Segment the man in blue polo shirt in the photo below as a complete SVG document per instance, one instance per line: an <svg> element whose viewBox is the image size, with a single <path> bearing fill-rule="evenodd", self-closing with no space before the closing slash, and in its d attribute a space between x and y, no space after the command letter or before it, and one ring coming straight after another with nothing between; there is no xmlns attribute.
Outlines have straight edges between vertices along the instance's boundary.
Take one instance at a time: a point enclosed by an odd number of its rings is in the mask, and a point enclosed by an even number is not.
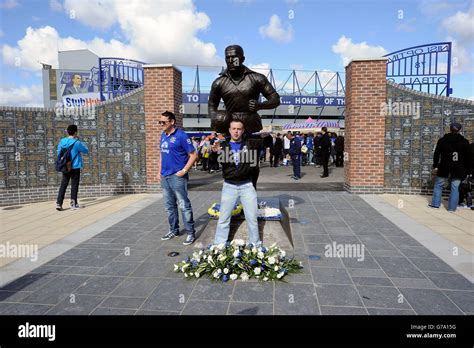
<svg viewBox="0 0 474 348"><path fill-rule="evenodd" d="M176 117L172 112L166 111L160 116L159 124L163 127L160 144L161 156L161 184L163 192L165 208L168 213L168 218L170 229L168 233L160 239L165 240L169 240L179 235L178 203L182 212L182 218L187 233L187 237L183 244L188 245L192 244L195 240L195 232L192 208L187 192L187 185L189 178L188 172L198 157L193 145L187 134L182 130L176 127Z"/></svg>

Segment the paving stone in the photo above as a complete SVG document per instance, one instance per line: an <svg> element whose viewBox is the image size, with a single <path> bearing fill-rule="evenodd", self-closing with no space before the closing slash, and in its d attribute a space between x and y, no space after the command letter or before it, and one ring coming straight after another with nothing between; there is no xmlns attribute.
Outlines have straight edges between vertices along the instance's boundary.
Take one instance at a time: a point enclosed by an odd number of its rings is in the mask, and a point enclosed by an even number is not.
<svg viewBox="0 0 474 348"><path fill-rule="evenodd" d="M143 303L146 299L147 298L141 297L143 298L131 297L120 297L110 296L105 299L99 306L100 307L109 308L132 309L139 309Z"/></svg>
<svg viewBox="0 0 474 348"><path fill-rule="evenodd" d="M410 261L416 265L421 271L443 272L447 272L456 273L456 271L451 268L448 264L443 261L439 259L427 258L410 258Z"/></svg>
<svg viewBox="0 0 474 348"><path fill-rule="evenodd" d="M49 310L46 314L49 315L87 315L91 313L104 298L103 296L77 295L75 295L75 302L71 303L69 298L65 299Z"/></svg>
<svg viewBox="0 0 474 348"><path fill-rule="evenodd" d="M470 290L470 291L474 290L474 285L460 274L448 273L424 272L427 277L435 284L441 289L464 290Z"/></svg>
<svg viewBox="0 0 474 348"><path fill-rule="evenodd" d="M363 235L359 236L360 241L365 245L365 247L371 250L395 250L395 247L388 241L383 237L382 236L368 235Z"/></svg>
<svg viewBox="0 0 474 348"><path fill-rule="evenodd" d="M369 315L416 315L416 314L413 310L409 309L399 309L379 308L367 308Z"/></svg>
<svg viewBox="0 0 474 348"><path fill-rule="evenodd" d="M404 255L405 256L409 258L416 257L437 258L437 256L426 248L424 247L416 247L398 246L399 249Z"/></svg>
<svg viewBox="0 0 474 348"><path fill-rule="evenodd" d="M315 267L311 269L314 282L318 284L352 284L351 278L349 276L345 268L325 268Z"/></svg>
<svg viewBox="0 0 474 348"><path fill-rule="evenodd" d="M29 273L3 286L0 290L21 291L34 291L40 288L58 276L56 274L40 273Z"/></svg>
<svg viewBox="0 0 474 348"><path fill-rule="evenodd" d="M462 311L466 313L470 313L474 312L474 291L452 291L444 290L443 292L446 296L450 298L452 302L454 302Z"/></svg>
<svg viewBox="0 0 474 348"><path fill-rule="evenodd" d="M404 301L401 293L394 287L361 286L357 286L357 288L364 304L367 307L389 308L402 309L410 309L409 305Z"/></svg>
<svg viewBox="0 0 474 348"><path fill-rule="evenodd" d="M313 284L295 284L275 283L275 315L311 315L320 314L316 298L316 293Z"/></svg>
<svg viewBox="0 0 474 348"><path fill-rule="evenodd" d="M97 271L97 275L123 276L127 276L131 274L141 263L139 262L119 262L113 261Z"/></svg>
<svg viewBox="0 0 474 348"><path fill-rule="evenodd" d="M272 282L256 283L258 282L246 282L236 281L233 295L232 302L273 302L273 286L274 286Z"/></svg>
<svg viewBox="0 0 474 348"><path fill-rule="evenodd" d="M404 278L426 278L407 258L401 257L375 257L381 268L386 272L389 277Z"/></svg>
<svg viewBox="0 0 474 348"><path fill-rule="evenodd" d="M215 301L191 300L189 300L184 308L182 314L185 315L226 315L229 306L229 302Z"/></svg>
<svg viewBox="0 0 474 348"><path fill-rule="evenodd" d="M234 315L273 315L273 303L257 303L235 302L231 302L229 309L229 314Z"/></svg>
<svg viewBox="0 0 474 348"><path fill-rule="evenodd" d="M327 306L321 306L321 314L324 315L367 315L367 310L363 307L349 307Z"/></svg>
<svg viewBox="0 0 474 348"><path fill-rule="evenodd" d="M316 286L317 295L320 306L328 305L329 306L351 306L358 307L362 306L362 303L357 292L356 288L352 285L331 285L326 284L322 285Z"/></svg>
<svg viewBox="0 0 474 348"><path fill-rule="evenodd" d="M90 315L109 315L113 316L122 315L133 315L136 313L136 309L129 309L109 308L101 308L99 307L94 310Z"/></svg>
<svg viewBox="0 0 474 348"><path fill-rule="evenodd" d="M73 292L78 294L93 295L106 295L112 292L124 279L123 277L96 276L98 277L92 277L87 280Z"/></svg>
<svg viewBox="0 0 474 348"><path fill-rule="evenodd" d="M357 285L366 286L388 286L393 287L393 285L389 278L368 277L352 277L352 280L357 287Z"/></svg>
<svg viewBox="0 0 474 348"><path fill-rule="evenodd" d="M424 289L437 288L435 284L430 280L425 278L424 279L406 278L390 278L396 287L401 288L415 288Z"/></svg>
<svg viewBox="0 0 474 348"><path fill-rule="evenodd" d="M175 279L163 279L158 285L151 295L147 298L141 309L152 310L181 311L183 308L186 302L190 297L192 290L196 283L196 281Z"/></svg>
<svg viewBox="0 0 474 348"><path fill-rule="evenodd" d="M146 263L144 261L130 276L133 277L151 277L158 278L163 277L168 273L170 269L173 269L171 265L171 264Z"/></svg>
<svg viewBox="0 0 474 348"><path fill-rule="evenodd" d="M234 286L230 283L222 283L213 281L209 279L199 279L195 287L191 296L191 300L201 300L224 301L230 301L232 294Z"/></svg>
<svg viewBox="0 0 474 348"><path fill-rule="evenodd" d="M405 298L410 304L418 315L458 315L463 314L440 290L428 289L416 289L402 288L400 290Z"/></svg>
<svg viewBox="0 0 474 348"><path fill-rule="evenodd" d="M0 315L43 315L49 310L54 306L52 305L37 304L13 303L0 303Z"/></svg>
<svg viewBox="0 0 474 348"><path fill-rule="evenodd" d="M152 292L158 285L160 281L159 279L151 278L127 278L109 295L116 296L143 297L148 297Z"/></svg>

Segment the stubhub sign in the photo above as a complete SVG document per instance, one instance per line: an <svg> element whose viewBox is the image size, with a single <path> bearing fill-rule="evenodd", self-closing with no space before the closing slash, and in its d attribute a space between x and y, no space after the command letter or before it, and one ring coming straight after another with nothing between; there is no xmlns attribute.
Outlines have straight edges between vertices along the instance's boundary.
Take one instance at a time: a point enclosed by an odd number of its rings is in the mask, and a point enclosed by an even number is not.
<svg viewBox="0 0 474 348"><path fill-rule="evenodd" d="M100 94L97 92L93 92L89 93L74 94L63 96L63 105L66 107L75 107L90 106L96 104L100 102Z"/></svg>

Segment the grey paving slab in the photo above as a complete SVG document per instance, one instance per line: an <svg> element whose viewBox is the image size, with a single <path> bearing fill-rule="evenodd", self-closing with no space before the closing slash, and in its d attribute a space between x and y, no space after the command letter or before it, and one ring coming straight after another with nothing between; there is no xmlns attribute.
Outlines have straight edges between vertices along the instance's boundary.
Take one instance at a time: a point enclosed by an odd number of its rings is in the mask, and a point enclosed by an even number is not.
<svg viewBox="0 0 474 348"><path fill-rule="evenodd" d="M43 315L49 310L54 306L52 305L36 304L12 303L0 303L0 315Z"/></svg>
<svg viewBox="0 0 474 348"><path fill-rule="evenodd" d="M151 310L139 310L134 314L137 315L145 315L158 316L162 316L167 315L176 316L180 315L180 311L169 311Z"/></svg>
<svg viewBox="0 0 474 348"><path fill-rule="evenodd" d="M229 308L228 314L235 315L273 315L273 303L257 303L235 302L231 302Z"/></svg>
<svg viewBox="0 0 474 348"><path fill-rule="evenodd" d="M461 275L460 274L450 273L426 272L423 273L435 284L441 289L466 290L474 290L474 285L468 280Z"/></svg>
<svg viewBox="0 0 474 348"><path fill-rule="evenodd" d="M97 271L96 275L124 276L123 277L130 275L141 264L140 262L120 261L112 261L112 262L101 268Z"/></svg>
<svg viewBox="0 0 474 348"><path fill-rule="evenodd" d="M460 315L464 313L445 295L444 295L442 291L433 289L416 289L402 288L400 291L418 315Z"/></svg>
<svg viewBox="0 0 474 348"><path fill-rule="evenodd" d="M355 285L368 286L393 286L393 284L389 278L369 277L352 277L352 281L353 281Z"/></svg>
<svg viewBox="0 0 474 348"><path fill-rule="evenodd" d="M191 298L193 300L200 300L223 301L230 301L234 287L234 283L224 283L216 282L212 280L208 279L199 279L192 293Z"/></svg>
<svg viewBox="0 0 474 348"><path fill-rule="evenodd" d="M387 308L402 309L410 309L410 306L406 302L403 297L403 296L397 288L393 287L367 286L357 286L357 288L364 304L367 307Z"/></svg>
<svg viewBox="0 0 474 348"><path fill-rule="evenodd" d="M349 268L347 269L351 277L378 277L380 278L387 277L386 273L381 269L374 269L354 268Z"/></svg>
<svg viewBox="0 0 474 348"><path fill-rule="evenodd" d="M346 268L355 268L374 269L378 269L381 267L375 262L374 258L367 253L364 253L364 254L363 258L359 257L347 257L341 258L342 261Z"/></svg>
<svg viewBox="0 0 474 348"><path fill-rule="evenodd" d="M280 315L313 315L320 314L316 296L316 292L313 284L295 284L275 283L275 314Z"/></svg>
<svg viewBox="0 0 474 348"><path fill-rule="evenodd" d="M106 295L112 292L117 286L123 282L124 278L122 277L98 276L95 277L92 277L88 279L75 290L74 289L74 293L88 295Z"/></svg>
<svg viewBox="0 0 474 348"><path fill-rule="evenodd" d="M29 296L22 300L21 302L28 303L51 304L56 304L61 301L65 298L71 295L71 293L88 279L90 278L89 276L71 275L59 275L51 281L39 289L34 292Z"/></svg>
<svg viewBox="0 0 474 348"><path fill-rule="evenodd" d="M1 301L8 302L18 302L30 295L33 293L30 291L12 291L0 290L0 303Z"/></svg>
<svg viewBox="0 0 474 348"><path fill-rule="evenodd" d="M439 259L433 258L425 258L413 257L415 258L410 258L410 260L416 267L422 271L441 272L447 272L456 273L456 271L451 268L448 264L443 261Z"/></svg>
<svg viewBox="0 0 474 348"><path fill-rule="evenodd" d="M468 313L474 313L474 291L453 291L443 290L443 293L463 311L463 312Z"/></svg>
<svg viewBox="0 0 474 348"><path fill-rule="evenodd" d="M368 315L367 310L363 307L348 307L328 306L321 306L321 314L324 315L356 315Z"/></svg>
<svg viewBox="0 0 474 348"><path fill-rule="evenodd" d="M399 246L398 248L403 254L405 256L409 258L419 257L424 258L437 258L437 256L425 247L407 247Z"/></svg>
<svg viewBox="0 0 474 348"><path fill-rule="evenodd" d="M400 309L379 308L367 308L367 312L368 311L370 315L403 315L401 316L408 315L416 315L416 314L413 310L409 309L410 310Z"/></svg>
<svg viewBox="0 0 474 348"><path fill-rule="evenodd" d="M182 312L183 315L226 315L229 306L229 302L217 301L192 300L191 300L189 300L184 308Z"/></svg>
<svg viewBox="0 0 474 348"><path fill-rule="evenodd" d="M158 285L151 295L148 298L143 305L141 309L150 310L180 311L184 308L185 304L189 299L192 291L196 283L196 281L177 279L163 279Z"/></svg>
<svg viewBox="0 0 474 348"><path fill-rule="evenodd" d="M139 309L143 303L146 299L145 297L140 298L134 297L125 297L111 296L104 299L105 300L101 303L100 303L99 307L109 308L132 309Z"/></svg>
<svg viewBox="0 0 474 348"><path fill-rule="evenodd" d="M325 284L316 286L317 295L320 306L328 305L329 306L349 306L360 307L363 305L360 298L355 286L351 285L332 285Z"/></svg>
<svg viewBox="0 0 474 348"><path fill-rule="evenodd" d="M46 314L49 315L87 315L91 313L104 298L103 296L79 295L74 296L74 302L71 302L71 298L67 298L62 301L49 310Z"/></svg>
<svg viewBox="0 0 474 348"><path fill-rule="evenodd" d="M161 279L151 278L125 278L116 288L111 294L113 296L118 296L141 297L148 297L152 292L158 285Z"/></svg>
<svg viewBox="0 0 474 348"><path fill-rule="evenodd" d="M435 289L437 288L435 284L430 280L426 278L425 279L407 278L390 278L396 287L401 288L408 288L429 289Z"/></svg>
<svg viewBox="0 0 474 348"><path fill-rule="evenodd" d="M404 278L426 278L407 258L403 257L375 257L376 261L379 263L381 268L386 272L389 277Z"/></svg>
<svg viewBox="0 0 474 348"><path fill-rule="evenodd" d="M144 262L133 271L130 276L133 277L140 277L157 278L164 277L168 272L172 268L170 264L166 264L148 263Z"/></svg>
<svg viewBox="0 0 474 348"><path fill-rule="evenodd" d="M314 282L318 284L352 284L352 281L346 269L342 268L331 268L313 267L311 270Z"/></svg>
<svg viewBox="0 0 474 348"><path fill-rule="evenodd" d="M395 248L389 241L382 236L370 235L363 235L359 236L360 241L369 249L371 250L394 250Z"/></svg>
<svg viewBox="0 0 474 348"><path fill-rule="evenodd" d="M30 273L23 276L3 286L0 290L23 291L34 291L40 288L51 281L51 280L56 278L58 275L54 274L42 273Z"/></svg>
<svg viewBox="0 0 474 348"><path fill-rule="evenodd" d="M246 282L236 281L235 286L232 298L232 302L268 302L273 303L273 282L258 282Z"/></svg>
<svg viewBox="0 0 474 348"><path fill-rule="evenodd" d="M101 308L99 307L94 310L90 315L109 315L113 316L124 315L128 316L129 315L134 315L137 311L133 309L129 309L109 308Z"/></svg>
<svg viewBox="0 0 474 348"><path fill-rule="evenodd" d="M71 266L64 271L63 274L80 275L94 275L101 269L98 267L76 266Z"/></svg>

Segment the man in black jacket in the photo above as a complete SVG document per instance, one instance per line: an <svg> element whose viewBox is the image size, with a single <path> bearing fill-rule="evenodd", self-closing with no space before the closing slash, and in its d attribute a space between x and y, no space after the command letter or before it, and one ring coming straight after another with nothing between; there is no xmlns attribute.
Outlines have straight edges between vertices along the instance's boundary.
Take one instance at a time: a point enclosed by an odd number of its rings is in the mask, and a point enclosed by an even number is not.
<svg viewBox="0 0 474 348"><path fill-rule="evenodd" d="M323 174L319 177L324 178L329 176L328 168L328 164L331 148L331 141L327 132L327 128L326 127L322 127L322 135L318 142L319 149L321 152L321 159L323 167Z"/></svg>
<svg viewBox="0 0 474 348"><path fill-rule="evenodd" d="M291 159L293 167L293 174L292 179L297 180L301 179L301 149L302 143L301 145L301 140L292 133L288 133L288 134L290 141L290 145L289 154L291 157Z"/></svg>
<svg viewBox="0 0 474 348"><path fill-rule="evenodd" d="M436 173L436 178L433 191L432 203L427 206L438 209L441 204L441 200L442 192L445 181L449 178L451 181L451 188L448 203L448 211L455 212L459 199L459 184L466 176L471 166L469 155L469 142L459 132L462 127L460 123L452 123L450 126L450 133L444 135L437 143L434 154L433 161L433 168Z"/></svg>
<svg viewBox="0 0 474 348"><path fill-rule="evenodd" d="M249 242L255 244L260 244L257 216L258 211L257 202L257 194L252 181L254 174L254 169L258 166L259 156L259 149L262 143L262 139L245 132L243 122L239 120L231 121L229 130L230 136L220 142L216 142L212 147L213 151L219 152L219 161L222 166L222 170L224 181L221 197L220 214L215 235L214 244L226 243L229 234L232 211L239 198L243 206L246 221L248 229Z"/></svg>
<svg viewBox="0 0 474 348"><path fill-rule="evenodd" d="M271 149L271 160L270 162L271 166L278 167L282 155L283 147L283 141L282 141L280 133L277 133L275 137L273 139L273 144L270 149Z"/></svg>

